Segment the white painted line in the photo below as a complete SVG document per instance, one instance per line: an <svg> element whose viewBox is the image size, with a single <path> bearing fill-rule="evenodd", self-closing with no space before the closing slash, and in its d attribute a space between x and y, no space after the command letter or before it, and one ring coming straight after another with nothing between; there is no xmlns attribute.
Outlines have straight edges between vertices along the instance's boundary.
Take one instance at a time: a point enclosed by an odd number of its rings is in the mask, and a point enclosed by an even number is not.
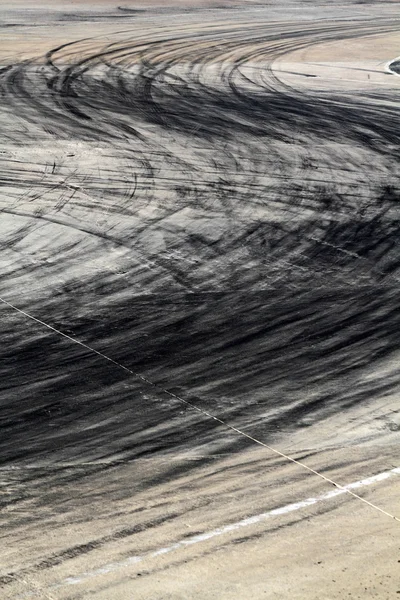
<svg viewBox="0 0 400 600"><path fill-rule="evenodd" d="M100 568L87 572L81 574L75 577L68 577L58 584L53 585L51 589L80 584L87 580L100 575L108 574L144 561L149 559L168 554L174 551L206 541L214 538L264 521L272 517L287 514L324 501L329 500L337 496L345 494L349 491L381 482L390 478L394 475L400 475L400 468L395 468L389 471L384 472L368 478L357 481L315 497L274 509L267 512L243 519L235 523L224 526L180 541L152 552L137 556L133 556L119 562L110 563Z"/></svg>
<svg viewBox="0 0 400 600"><path fill-rule="evenodd" d="M396 62L400 61L400 56L398 56L398 57L392 60L385 64L385 68L384 66L386 72L393 74L396 76L400 76L400 74L396 72L391 69L391 65Z"/></svg>

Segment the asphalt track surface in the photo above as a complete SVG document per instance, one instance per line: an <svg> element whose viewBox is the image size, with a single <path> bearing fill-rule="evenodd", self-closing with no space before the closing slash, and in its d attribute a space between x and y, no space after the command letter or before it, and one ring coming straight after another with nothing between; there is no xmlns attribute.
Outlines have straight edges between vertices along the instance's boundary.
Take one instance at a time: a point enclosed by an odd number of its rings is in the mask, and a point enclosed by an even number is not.
<svg viewBox="0 0 400 600"><path fill-rule="evenodd" d="M118 466L139 464L142 459L161 460L162 468L138 468L135 492L151 499L153 491L171 482L194 481L212 462L214 473L224 473L226 456L245 456L255 444L222 423L303 459L327 450L364 444L399 442L394 399L399 392L398 356L400 260L399 166L400 124L397 87L339 90L287 83L274 68L274 63L295 51L318 44L383 36L399 30L399 20L386 16L348 20L320 19L272 21L262 12L225 13L203 21L189 14L158 24L154 17L139 24L127 9L116 16L111 43L96 34L66 43L34 58L4 65L0 70L0 184L1 236L0 459L6 492L0 497L7 516L2 536L5 546L23 527L32 534L41 526L36 508L46 506L51 520L62 514L65 503L82 519L85 505L108 492L94 488L93 479L105 482ZM12 555L1 575L5 595L17 580L32 577L90 551L183 518L185 505L163 515L161 503L159 514L110 534L56 551L35 550L24 565ZM128 485L114 482L110 496L116 503L132 493ZM87 490L72 502L68 489ZM255 474L263 460L258 458L247 472ZM181 463L176 456L194 457Z"/></svg>

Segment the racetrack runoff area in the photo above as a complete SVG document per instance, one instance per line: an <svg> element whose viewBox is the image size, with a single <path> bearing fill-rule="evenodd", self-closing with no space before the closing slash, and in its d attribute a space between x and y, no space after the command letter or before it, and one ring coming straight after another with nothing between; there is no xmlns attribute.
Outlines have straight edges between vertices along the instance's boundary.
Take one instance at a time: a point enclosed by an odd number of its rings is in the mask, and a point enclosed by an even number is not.
<svg viewBox="0 0 400 600"><path fill-rule="evenodd" d="M0 233L0 374L2 521L0 598L172 600L394 598L399 592L399 438L398 269L399 78L384 69L399 54L398 3L224 3L106 3L18 2L2 5L0 55Z"/></svg>

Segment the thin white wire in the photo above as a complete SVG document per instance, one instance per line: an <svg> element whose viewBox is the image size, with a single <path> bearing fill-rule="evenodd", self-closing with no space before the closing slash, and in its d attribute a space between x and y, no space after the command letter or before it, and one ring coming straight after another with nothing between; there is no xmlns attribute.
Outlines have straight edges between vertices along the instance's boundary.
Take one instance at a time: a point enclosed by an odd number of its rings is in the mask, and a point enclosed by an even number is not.
<svg viewBox="0 0 400 600"><path fill-rule="evenodd" d="M47 323L37 318L0 297L1 302L17 312L47 328L57 334L86 349L128 373L141 380L152 387L163 392L200 413L221 424L227 428L263 447L319 477L328 483L354 497L371 507L400 523L400 518L388 512L350 490L302 462L270 446L228 423L209 412L187 400L165 389L160 387L139 373L135 372L127 367L101 352L79 340L61 331Z"/></svg>

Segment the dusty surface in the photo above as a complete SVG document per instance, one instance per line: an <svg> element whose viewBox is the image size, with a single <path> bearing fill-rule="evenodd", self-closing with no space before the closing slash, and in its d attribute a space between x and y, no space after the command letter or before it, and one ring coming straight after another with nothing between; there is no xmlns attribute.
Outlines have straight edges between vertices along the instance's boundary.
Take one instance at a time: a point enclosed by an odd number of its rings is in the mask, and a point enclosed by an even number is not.
<svg viewBox="0 0 400 600"><path fill-rule="evenodd" d="M385 65L400 54L398 2L368 2L340 4L239 2L93 2L17 2L1 4L0 83L0 299L1 333L0 368L2 523L1 598L192 599L262 598L289 599L395 598L400 591L399 546L399 461L399 167L399 78L385 71ZM373 506L347 493L329 496L336 488L321 475L355 491ZM313 468L314 474L271 448Z"/></svg>

